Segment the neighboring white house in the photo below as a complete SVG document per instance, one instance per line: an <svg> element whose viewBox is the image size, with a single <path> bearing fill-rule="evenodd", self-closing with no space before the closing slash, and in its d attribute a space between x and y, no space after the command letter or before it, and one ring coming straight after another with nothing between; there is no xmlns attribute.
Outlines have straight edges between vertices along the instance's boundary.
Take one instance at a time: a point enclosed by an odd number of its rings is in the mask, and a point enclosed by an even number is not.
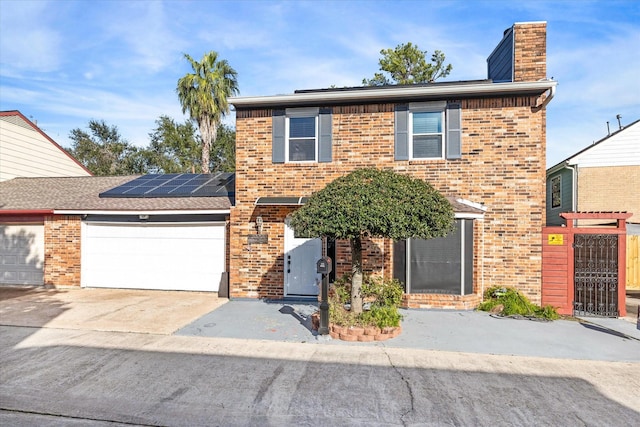
<svg viewBox="0 0 640 427"><path fill-rule="evenodd" d="M547 225L562 225L564 221L559 216L560 212L617 211L626 211L634 214L627 223L640 224L640 120L636 120L548 169L546 173L547 187L546 207L547 217Z"/></svg>
<svg viewBox="0 0 640 427"><path fill-rule="evenodd" d="M0 182L18 177L48 177L91 176L91 172L81 164L33 123L18 111L5 111L0 113Z"/></svg>

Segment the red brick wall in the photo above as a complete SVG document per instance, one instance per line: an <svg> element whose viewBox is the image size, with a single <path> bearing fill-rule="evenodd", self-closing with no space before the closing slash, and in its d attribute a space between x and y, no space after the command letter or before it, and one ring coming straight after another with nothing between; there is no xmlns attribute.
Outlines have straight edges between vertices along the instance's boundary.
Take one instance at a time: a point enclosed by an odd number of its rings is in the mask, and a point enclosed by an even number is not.
<svg viewBox="0 0 640 427"><path fill-rule="evenodd" d="M271 109L238 109L236 113L236 206L231 210L230 267L230 293L232 297L279 297L283 295L284 219L295 207L255 207L256 198L263 196L309 196L338 177L362 167L388 168L426 180L442 193L486 204L487 211L483 220L474 221L474 295L463 296L431 295L412 295L405 297L408 306L470 308L479 302L484 289L492 285L515 286L538 304L541 297L541 229L545 221L546 112L536 107L542 99L515 96L454 100L462 104L462 159L456 160L394 161L394 103L332 106L332 147L333 161L329 163L297 164L273 164L271 160ZM546 78L546 23L514 24L514 81L536 81ZM392 243L380 240L366 246L363 265L368 272L392 276ZM335 272L337 277L350 270L350 251L347 242L337 242ZM248 245L248 234L255 234L255 219L259 215L265 220L264 231L269 237L268 244Z"/></svg>
<svg viewBox="0 0 640 427"><path fill-rule="evenodd" d="M81 240L81 220L79 216L54 215L45 217L44 227L45 239L44 284L51 286L80 286L80 262L81 254L80 250Z"/></svg>
<svg viewBox="0 0 640 427"><path fill-rule="evenodd" d="M534 23L523 23L514 25L514 82L535 81L546 78L546 22L536 22Z"/></svg>
<svg viewBox="0 0 640 427"><path fill-rule="evenodd" d="M516 286L535 302L540 302L541 250L541 228L544 223L545 171L545 110L535 111L537 99L532 97L462 99L463 154L460 160L394 161L393 104L354 105L333 107L333 161L329 163L297 164L273 164L271 160L271 110L239 110L236 117L237 135L236 205L231 212L232 221L230 257L231 295L255 297L283 296L283 254L284 218L294 207L260 207L253 205L260 196L308 196L338 177L358 168L373 166L392 169L426 180L442 193L484 203L487 209L484 221L476 221L475 290L480 296L483 288L493 285ZM247 247L247 234L255 234L254 219L259 215L265 220L264 230L269 236L269 244ZM391 244L384 244L385 254L377 254L378 260L366 264L368 269L391 275ZM338 247L337 274L348 271L348 247ZM446 305L459 298L441 298L435 305ZM463 304L475 304L479 299L475 295ZM416 298L432 301L434 297L421 296Z"/></svg>

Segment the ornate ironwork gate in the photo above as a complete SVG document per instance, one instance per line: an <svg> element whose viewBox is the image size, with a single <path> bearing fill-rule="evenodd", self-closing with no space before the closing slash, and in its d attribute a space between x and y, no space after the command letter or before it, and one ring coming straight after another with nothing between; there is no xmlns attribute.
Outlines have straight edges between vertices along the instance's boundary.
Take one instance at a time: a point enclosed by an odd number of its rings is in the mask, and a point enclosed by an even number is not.
<svg viewBox="0 0 640 427"><path fill-rule="evenodd" d="M591 316L614 317L619 316L618 302L618 234L575 234L574 243L574 316Z"/></svg>

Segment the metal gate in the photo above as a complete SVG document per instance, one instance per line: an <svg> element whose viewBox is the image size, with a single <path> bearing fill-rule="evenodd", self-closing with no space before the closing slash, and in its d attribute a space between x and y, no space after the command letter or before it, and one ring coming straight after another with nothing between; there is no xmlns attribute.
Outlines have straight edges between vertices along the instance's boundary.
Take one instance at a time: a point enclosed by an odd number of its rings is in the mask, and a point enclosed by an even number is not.
<svg viewBox="0 0 640 427"><path fill-rule="evenodd" d="M575 234L574 243L574 316L589 316L618 317L618 234Z"/></svg>

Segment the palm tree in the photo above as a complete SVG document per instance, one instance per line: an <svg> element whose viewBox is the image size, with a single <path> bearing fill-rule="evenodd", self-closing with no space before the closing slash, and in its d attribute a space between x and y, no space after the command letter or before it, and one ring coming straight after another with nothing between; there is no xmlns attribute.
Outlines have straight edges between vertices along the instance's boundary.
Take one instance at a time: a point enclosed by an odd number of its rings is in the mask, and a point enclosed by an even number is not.
<svg viewBox="0 0 640 427"><path fill-rule="evenodd" d="M212 51L204 55L201 62L196 61L188 54L183 55L190 63L194 73L188 73L183 77L179 79L176 90L181 104L183 113L189 112L190 118L196 122L199 128L203 146L202 153L202 173L210 173L209 167L210 149L217 135L217 131L222 119L229 111L228 97L238 94L237 72L232 68L226 60L218 59L218 52Z"/></svg>

